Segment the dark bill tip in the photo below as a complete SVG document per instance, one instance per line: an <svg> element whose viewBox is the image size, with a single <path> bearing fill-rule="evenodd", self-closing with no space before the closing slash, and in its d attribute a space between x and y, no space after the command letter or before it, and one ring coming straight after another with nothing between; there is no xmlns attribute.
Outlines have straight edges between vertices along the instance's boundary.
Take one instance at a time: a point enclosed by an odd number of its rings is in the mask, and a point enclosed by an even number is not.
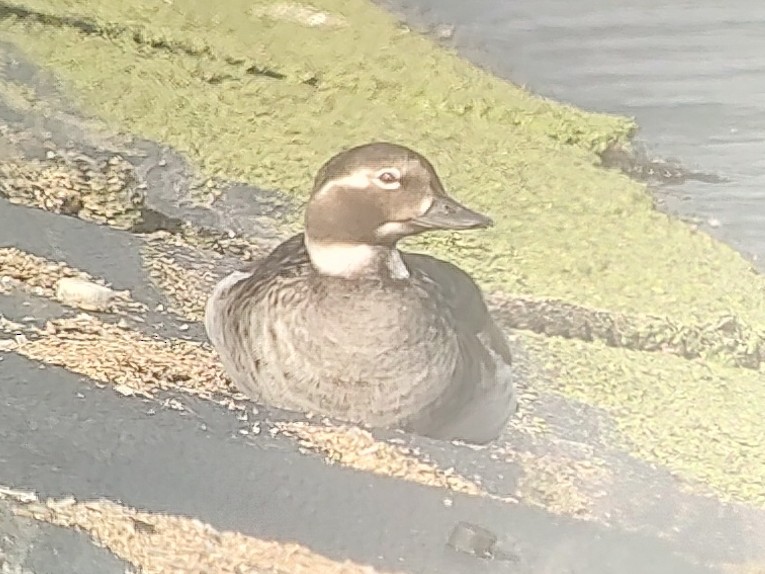
<svg viewBox="0 0 765 574"><path fill-rule="evenodd" d="M440 195L435 197L433 203L426 213L412 221L421 228L430 229L461 230L484 228L494 226L493 220L489 217L466 207L450 197Z"/></svg>

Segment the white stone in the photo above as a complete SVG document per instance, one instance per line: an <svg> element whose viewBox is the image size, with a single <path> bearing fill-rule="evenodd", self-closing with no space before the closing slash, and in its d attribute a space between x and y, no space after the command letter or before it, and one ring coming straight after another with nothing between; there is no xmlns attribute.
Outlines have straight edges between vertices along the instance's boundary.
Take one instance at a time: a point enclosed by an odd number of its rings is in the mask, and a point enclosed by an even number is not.
<svg viewBox="0 0 765 574"><path fill-rule="evenodd" d="M75 307L86 310L95 311L107 311L117 295L116 292L109 288L83 279L67 277L59 280L56 286L56 298L63 303Z"/></svg>

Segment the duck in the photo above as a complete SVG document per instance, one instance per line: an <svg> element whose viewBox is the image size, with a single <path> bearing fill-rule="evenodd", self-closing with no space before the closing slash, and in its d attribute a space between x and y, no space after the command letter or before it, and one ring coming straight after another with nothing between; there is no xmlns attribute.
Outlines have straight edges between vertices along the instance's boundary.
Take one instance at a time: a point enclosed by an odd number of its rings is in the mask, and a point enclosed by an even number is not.
<svg viewBox="0 0 765 574"><path fill-rule="evenodd" d="M493 219L460 203L446 192L432 164L421 154L405 146L385 141L363 144L340 152L320 166L305 208L303 231L283 241L263 258L217 282L205 306L204 322L207 335L229 378L239 390L255 402L285 410L311 414L373 428L397 429L434 439L483 444L497 438L518 408L513 381L512 356L508 340L489 312L482 291L472 277L456 265L424 253L407 252L397 247L400 240L426 232L485 229L494 225Z"/></svg>

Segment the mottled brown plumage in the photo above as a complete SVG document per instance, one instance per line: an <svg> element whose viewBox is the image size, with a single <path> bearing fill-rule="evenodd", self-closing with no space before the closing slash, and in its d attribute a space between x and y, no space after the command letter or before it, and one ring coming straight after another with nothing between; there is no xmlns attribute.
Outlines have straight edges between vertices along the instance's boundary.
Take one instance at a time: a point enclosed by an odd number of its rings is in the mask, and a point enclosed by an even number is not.
<svg viewBox="0 0 765 574"><path fill-rule="evenodd" d="M432 166L422 156L402 146L380 143L357 147L334 157L320 169L306 213L306 232L288 239L261 261L224 279L216 288L207 305L205 323L210 338L234 384L255 400L290 410L310 412L377 427L397 427L437 438L483 442L495 437L516 409L510 366L511 358L506 339L491 317L476 283L456 266L426 255L399 252L395 244L400 238L431 229L464 229L489 226L492 221L448 198Z"/></svg>

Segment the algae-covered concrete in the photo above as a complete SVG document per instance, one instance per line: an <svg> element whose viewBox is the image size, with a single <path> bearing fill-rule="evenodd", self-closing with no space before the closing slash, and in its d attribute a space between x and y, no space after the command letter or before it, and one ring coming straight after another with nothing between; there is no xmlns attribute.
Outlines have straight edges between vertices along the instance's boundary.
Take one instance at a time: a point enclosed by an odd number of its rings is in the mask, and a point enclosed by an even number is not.
<svg viewBox="0 0 765 574"><path fill-rule="evenodd" d="M339 149L373 139L390 139L413 146L432 159L446 186L467 203L492 214L498 226L487 232L424 239L417 244L459 262L488 288L503 293L557 299L612 313L658 316L675 325L699 325L723 335L730 315L758 338L765 327L765 284L743 259L726 246L654 210L647 189L620 174L599 168L597 154L613 142L624 142L635 126L627 119L587 113L533 96L477 69L396 22L389 15L361 0L322 0L299 12L289 5L233 0L220 4L194 0L163 2L144 0L26 0L1 12L0 39L12 43L62 81L63 90L85 111L105 121L111 129L162 142L186 154L206 177L242 181L305 199L315 168ZM612 441L690 481L700 481L720 496L765 506L765 423L761 417L764 381L759 371L720 366L724 360L688 360L661 353L646 353L572 340L522 336L535 361L544 366L554 384L530 381L531 389L601 408L616 422ZM7 105L30 106L36 95L14 81L6 81L2 95Z"/></svg>

